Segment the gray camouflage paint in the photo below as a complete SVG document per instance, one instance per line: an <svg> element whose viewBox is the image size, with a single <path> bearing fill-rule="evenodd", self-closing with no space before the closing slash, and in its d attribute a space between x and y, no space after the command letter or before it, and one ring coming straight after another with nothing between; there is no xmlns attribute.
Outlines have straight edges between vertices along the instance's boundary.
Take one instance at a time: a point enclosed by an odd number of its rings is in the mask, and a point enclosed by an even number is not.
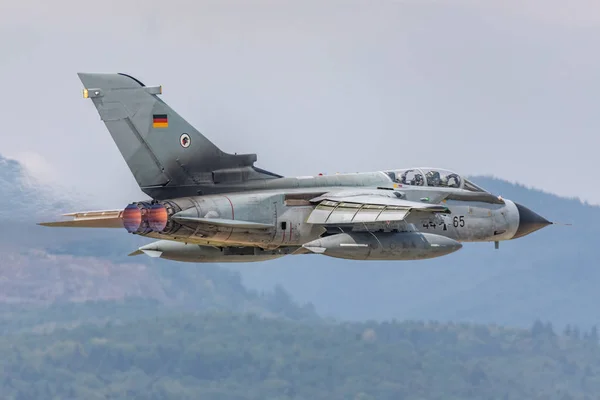
<svg viewBox="0 0 600 400"><path fill-rule="evenodd" d="M424 259L446 255L462 248L461 242L498 242L524 236L549 224L544 218L510 200L499 198L479 188L455 174L433 169L370 172L321 176L285 177L255 167L256 154L225 154L159 98L161 87L147 87L133 77L123 74L79 73L84 86L84 96L91 99L141 189L154 200L150 203L136 203L140 209L147 210L152 204L164 206L168 215L168 224L159 231L141 229L135 233L160 240L131 253L191 262L242 262L272 259L288 254L314 253L349 259L407 260ZM89 219L94 219L96 226L114 227L122 214L115 210L112 220L95 221L101 216L91 213L85 223L45 223L49 226L90 226ZM168 124L153 126L153 116L167 115ZM408 172L416 175L410 183L405 179ZM439 176L447 181L441 187Z"/></svg>

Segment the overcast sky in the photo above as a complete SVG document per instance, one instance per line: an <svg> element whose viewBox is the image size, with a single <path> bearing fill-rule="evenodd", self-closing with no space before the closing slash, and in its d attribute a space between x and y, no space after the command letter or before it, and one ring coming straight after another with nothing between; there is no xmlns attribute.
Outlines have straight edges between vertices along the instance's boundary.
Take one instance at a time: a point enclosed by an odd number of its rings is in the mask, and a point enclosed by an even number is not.
<svg viewBox="0 0 600 400"><path fill-rule="evenodd" d="M106 0L100 2L23 0L3 3L0 15L0 117L0 154L21 160L47 181L80 188L82 192L99 197L109 207L119 207L142 196L91 102L82 98L77 72L127 72L149 85L163 84L163 99L226 152L257 152L258 166L286 175L365 171L422 165L448 168L464 174L489 174L556 193L600 203L599 163L600 103L600 3L596 0L525 0L300 1Z"/></svg>

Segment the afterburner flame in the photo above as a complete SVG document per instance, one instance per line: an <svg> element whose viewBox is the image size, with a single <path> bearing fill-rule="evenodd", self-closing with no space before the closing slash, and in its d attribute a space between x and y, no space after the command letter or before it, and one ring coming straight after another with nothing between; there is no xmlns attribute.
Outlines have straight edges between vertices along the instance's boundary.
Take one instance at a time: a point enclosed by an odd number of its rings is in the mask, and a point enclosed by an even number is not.
<svg viewBox="0 0 600 400"><path fill-rule="evenodd" d="M148 223L149 227L152 231L159 232L163 231L167 224L168 220L168 216L166 208L161 204L155 204L150 207L147 218Z"/></svg>
<svg viewBox="0 0 600 400"><path fill-rule="evenodd" d="M142 211L134 204L130 204L124 209L123 214L123 224L126 229L129 233L133 233L137 232L140 227L142 223Z"/></svg>

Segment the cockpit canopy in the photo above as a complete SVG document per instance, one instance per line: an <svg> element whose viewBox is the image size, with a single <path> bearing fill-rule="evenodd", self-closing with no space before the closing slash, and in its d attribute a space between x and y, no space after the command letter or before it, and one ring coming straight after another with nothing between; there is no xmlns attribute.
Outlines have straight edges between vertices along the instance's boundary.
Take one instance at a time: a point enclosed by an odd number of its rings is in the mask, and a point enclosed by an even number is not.
<svg viewBox="0 0 600 400"><path fill-rule="evenodd" d="M412 168L406 169L388 171L384 171L394 182L402 185L415 186L440 187L458 188L474 192L486 192L486 191L468 180L463 178L459 175L451 171L442 169L426 168Z"/></svg>

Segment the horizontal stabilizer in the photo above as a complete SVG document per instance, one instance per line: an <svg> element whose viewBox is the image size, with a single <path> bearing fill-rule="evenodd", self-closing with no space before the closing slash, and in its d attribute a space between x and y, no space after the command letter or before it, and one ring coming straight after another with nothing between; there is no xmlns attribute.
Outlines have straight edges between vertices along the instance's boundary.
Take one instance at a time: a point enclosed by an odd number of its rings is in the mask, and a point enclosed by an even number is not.
<svg viewBox="0 0 600 400"><path fill-rule="evenodd" d="M122 210L104 210L102 211L98 211L78 212L65 214L63 215L74 219L59 221L38 223L38 225L52 227L64 227L87 228L123 228Z"/></svg>
<svg viewBox="0 0 600 400"><path fill-rule="evenodd" d="M176 213L172 218L176 221L181 223L202 224L212 225L230 228L245 229L267 229L275 227L271 224L266 224L247 221L215 218L204 218L196 217L178 216Z"/></svg>

